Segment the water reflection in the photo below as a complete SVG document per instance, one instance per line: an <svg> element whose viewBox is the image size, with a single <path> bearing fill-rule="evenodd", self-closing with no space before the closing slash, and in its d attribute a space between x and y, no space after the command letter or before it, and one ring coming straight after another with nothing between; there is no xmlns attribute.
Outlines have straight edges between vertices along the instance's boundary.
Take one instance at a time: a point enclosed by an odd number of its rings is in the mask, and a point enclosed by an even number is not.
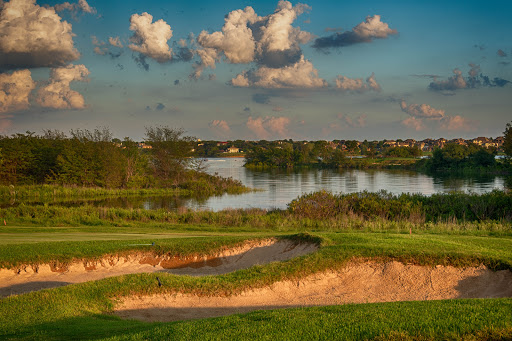
<svg viewBox="0 0 512 341"><path fill-rule="evenodd" d="M228 208L286 208L288 203L302 194L324 189L337 193L352 193L366 190L372 192L383 190L396 194L407 192L412 193L420 193L428 195L439 192L460 191L479 193L489 192L494 189L512 188L512 177L492 176L457 177L440 175L432 176L409 171L391 170L280 170L258 171L248 170L243 167L244 160L240 158L228 158L224 159L208 159L208 172L226 177L231 177L240 181L250 187L264 190L240 195L226 195L202 199L177 197L143 197L113 198L91 201L60 202L56 201L46 204L57 205L77 206L86 203L103 207L113 207L155 209L161 208L172 210L183 208L217 210ZM14 203L5 203L1 206L9 206Z"/></svg>

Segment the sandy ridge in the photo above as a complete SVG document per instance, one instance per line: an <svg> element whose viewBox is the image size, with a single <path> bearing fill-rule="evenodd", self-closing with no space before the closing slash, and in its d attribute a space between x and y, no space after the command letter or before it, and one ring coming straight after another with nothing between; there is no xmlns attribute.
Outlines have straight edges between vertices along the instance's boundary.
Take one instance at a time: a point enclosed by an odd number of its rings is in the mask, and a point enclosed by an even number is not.
<svg viewBox="0 0 512 341"><path fill-rule="evenodd" d="M0 297L71 284L102 279L108 277L137 273L166 272L181 275L189 275L196 276L221 274L226 273L260 264L264 264L276 261L281 261L316 251L318 247L314 244L302 243L296 243L290 240L277 240L272 238L268 239L248 242L236 247L223 250L213 255L204 255L184 257L169 255L158 256L150 252L140 252L127 255L110 255L97 260L78 260L69 264L61 264L57 262L50 264L28 265L14 269L0 269Z"/></svg>
<svg viewBox="0 0 512 341"><path fill-rule="evenodd" d="M370 262L351 262L342 269L313 275L298 281L285 281L276 283L269 287L250 290L234 296L226 297L200 297L188 294L169 294L140 297L129 297L119 302L114 313L120 317L150 321L171 321L202 318L248 312L255 310L294 307L331 305L358 303L471 298L512 297L512 272L508 270L493 272L484 266L463 268L439 265L434 267L407 265L394 261L382 263Z"/></svg>

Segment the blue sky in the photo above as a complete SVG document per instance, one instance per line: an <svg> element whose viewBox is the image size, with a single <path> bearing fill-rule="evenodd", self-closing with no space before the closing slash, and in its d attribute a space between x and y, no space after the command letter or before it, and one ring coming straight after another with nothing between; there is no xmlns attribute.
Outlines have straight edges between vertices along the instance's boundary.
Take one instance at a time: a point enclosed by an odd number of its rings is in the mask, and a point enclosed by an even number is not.
<svg viewBox="0 0 512 341"><path fill-rule="evenodd" d="M144 138L144 126L165 125L184 128L189 134L202 139L389 139L402 138L499 136L512 118L510 107L512 103L512 23L508 18L512 5L509 1L345 1L299 2L257 1L83 1L66 3L52 1L12 0L3 2L0 18L0 133L7 134L28 130L57 129L66 132L71 129L107 126L119 137ZM246 18L228 34L227 15L237 9ZM57 34L51 30L65 22L72 26ZM54 22L50 25L42 19L49 13ZM109 38L118 38L118 47L109 43ZM215 69L207 61L205 55L213 57ZM30 37L42 36L38 43ZM129 26L137 21L138 29Z"/></svg>

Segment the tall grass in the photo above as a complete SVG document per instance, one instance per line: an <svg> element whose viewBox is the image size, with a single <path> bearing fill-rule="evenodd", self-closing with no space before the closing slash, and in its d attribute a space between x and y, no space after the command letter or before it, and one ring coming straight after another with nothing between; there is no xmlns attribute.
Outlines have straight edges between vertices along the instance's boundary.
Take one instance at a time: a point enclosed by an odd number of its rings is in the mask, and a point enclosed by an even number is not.
<svg viewBox="0 0 512 341"><path fill-rule="evenodd" d="M336 217L354 214L368 219L379 218L396 221L406 220L413 222L450 221L484 221L488 220L503 221L512 221L512 194L496 190L486 194L463 193L459 192L435 194L428 196L420 194L406 194L394 195L385 191L373 193L367 191L349 194L335 194L325 191L321 191L301 196L289 204L289 211L294 217L320 219L324 217Z"/></svg>
<svg viewBox="0 0 512 341"><path fill-rule="evenodd" d="M205 197L227 193L232 194L238 194L247 192L252 190L236 180L208 174L203 174L195 178L184 182L177 187L169 188L114 188L52 185L42 185L0 186L0 199L5 201L12 200L22 200L45 201L57 199L90 198L88 199L111 197L140 196L188 196Z"/></svg>

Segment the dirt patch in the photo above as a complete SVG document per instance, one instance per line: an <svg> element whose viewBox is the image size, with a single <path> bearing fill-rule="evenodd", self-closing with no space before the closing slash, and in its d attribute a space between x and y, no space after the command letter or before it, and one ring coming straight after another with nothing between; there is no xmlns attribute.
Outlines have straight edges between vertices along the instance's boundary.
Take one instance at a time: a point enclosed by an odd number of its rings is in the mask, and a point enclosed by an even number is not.
<svg viewBox="0 0 512 341"><path fill-rule="evenodd" d="M172 321L212 317L265 309L346 304L347 303L359 303L468 298L512 297L512 272L508 270L494 272L483 266L460 269L448 266L429 267L403 264L398 262L377 263L373 262L360 263L352 262L339 271L313 275L299 281L289 281L279 282L269 287L246 291L239 295L227 297L200 297L186 294L164 295L157 295L142 297L130 297L119 303L115 310L115 314L121 317L146 321Z"/></svg>
<svg viewBox="0 0 512 341"><path fill-rule="evenodd" d="M289 240L282 240L269 239L265 240L250 242L238 247L222 251L212 256L197 256L183 257L168 255L160 256L150 253L139 253L126 256L111 256L96 260L77 261L66 265L58 263L36 265L29 265L15 269L0 269L0 297L23 293L70 284L102 279L108 277L137 273L166 272L176 274L197 276L222 274L260 264L265 264L275 261L282 261L316 251L318 247L314 244L303 243L299 244Z"/></svg>

